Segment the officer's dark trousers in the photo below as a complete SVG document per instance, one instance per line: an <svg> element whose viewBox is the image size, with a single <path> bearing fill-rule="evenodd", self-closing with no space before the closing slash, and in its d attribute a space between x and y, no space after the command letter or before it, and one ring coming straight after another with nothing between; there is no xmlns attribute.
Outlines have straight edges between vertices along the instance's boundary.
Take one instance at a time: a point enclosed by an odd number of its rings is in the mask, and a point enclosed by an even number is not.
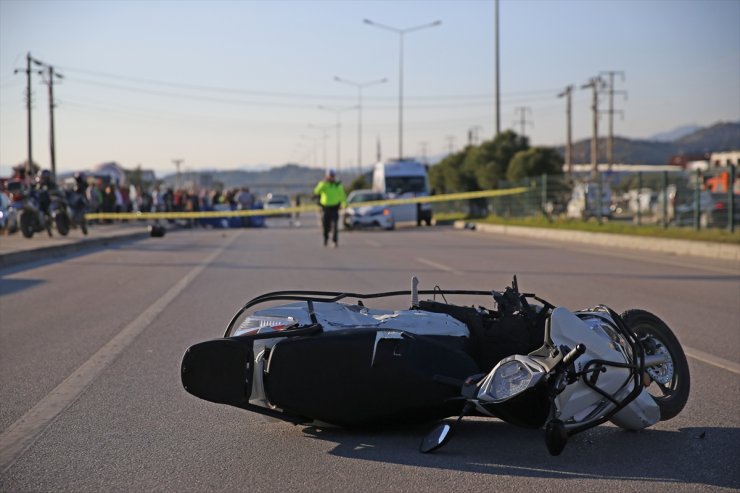
<svg viewBox="0 0 740 493"><path fill-rule="evenodd" d="M325 246L328 242L330 230L332 233L332 239L334 243L338 243L338 229L339 209L339 205L334 206L322 206L322 218L324 242Z"/></svg>

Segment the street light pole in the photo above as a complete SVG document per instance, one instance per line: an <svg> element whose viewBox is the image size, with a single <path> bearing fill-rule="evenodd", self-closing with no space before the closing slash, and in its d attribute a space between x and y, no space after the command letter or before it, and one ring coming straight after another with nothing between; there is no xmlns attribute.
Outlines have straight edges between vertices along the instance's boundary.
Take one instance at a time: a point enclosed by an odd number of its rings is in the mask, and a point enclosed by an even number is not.
<svg viewBox="0 0 740 493"><path fill-rule="evenodd" d="M441 24L440 19L431 23L426 24L403 29L393 27L378 23L368 19L364 19L364 23L373 26L399 34L399 48L400 52L399 61L399 154L398 158L403 160L403 87L404 75L403 71L404 61L404 35L411 32L427 28L435 27Z"/></svg>
<svg viewBox="0 0 740 493"><path fill-rule="evenodd" d="M330 107L319 105L318 108L322 110L330 111L336 113L336 117L337 121L336 126L336 138L337 142L336 147L337 147L336 168L337 172L341 169L341 123L340 116L342 112L352 109L356 108L355 106L347 107Z"/></svg>
<svg viewBox="0 0 740 493"><path fill-rule="evenodd" d="M329 169L328 168L326 160L326 150L327 130L334 126L320 126L312 124L309 124L309 127L320 130L322 132L323 148L323 165L325 170Z"/></svg>
<svg viewBox="0 0 740 493"><path fill-rule="evenodd" d="M387 82L386 78L363 83L359 83L342 78L338 76L334 76L335 81L347 84L356 87L358 91L358 153L357 157L358 175L362 175L362 91L364 87L380 84Z"/></svg>
<svg viewBox="0 0 740 493"><path fill-rule="evenodd" d="M176 159L171 159L172 163L176 166L176 177L175 190L179 190L181 186L180 182L181 180L180 167L184 159L178 158Z"/></svg>

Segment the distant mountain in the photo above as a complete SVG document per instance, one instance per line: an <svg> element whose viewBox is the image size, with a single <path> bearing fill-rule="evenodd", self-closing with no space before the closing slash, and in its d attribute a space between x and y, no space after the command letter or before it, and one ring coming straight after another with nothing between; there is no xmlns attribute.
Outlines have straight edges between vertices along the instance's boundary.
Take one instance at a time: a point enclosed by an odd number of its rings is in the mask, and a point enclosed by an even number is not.
<svg viewBox="0 0 740 493"><path fill-rule="evenodd" d="M684 125L668 131L656 134L647 138L647 140L651 141L664 142L670 142L674 141L698 131L702 129L703 127L696 125Z"/></svg>
<svg viewBox="0 0 740 493"><path fill-rule="evenodd" d="M672 156L681 154L692 155L736 150L740 150L740 122L721 122L706 128L701 128L687 135L669 142L650 140L631 139L614 136L614 163L663 165L667 163ZM590 139L585 139L574 143L573 156L573 163L590 163ZM606 162L606 153L607 137L599 138L600 162ZM564 146L559 146L558 150L564 154Z"/></svg>
<svg viewBox="0 0 740 493"><path fill-rule="evenodd" d="M255 193L262 194L273 192L289 193L310 191L324 176L324 170L306 167L295 164L287 164L282 166L267 169L260 171L230 170L219 171L215 170L195 172L200 176L200 183L204 185L221 183L227 190L245 186ZM161 178L167 187L175 187L176 175L170 174ZM192 180L191 173L181 173L181 181L185 184ZM351 180L355 175L348 175L347 177L341 176L344 181Z"/></svg>
<svg viewBox="0 0 740 493"><path fill-rule="evenodd" d="M729 122L725 123L718 123L712 126L699 130L674 141L674 142L684 153L695 152L720 152L725 151L740 150L740 122Z"/></svg>

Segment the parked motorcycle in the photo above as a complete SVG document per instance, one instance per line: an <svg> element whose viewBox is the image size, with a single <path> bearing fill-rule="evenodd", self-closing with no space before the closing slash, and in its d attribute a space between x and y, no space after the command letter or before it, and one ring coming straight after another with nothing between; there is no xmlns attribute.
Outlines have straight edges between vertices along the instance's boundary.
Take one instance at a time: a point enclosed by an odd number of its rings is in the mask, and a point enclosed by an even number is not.
<svg viewBox="0 0 740 493"><path fill-rule="evenodd" d="M40 206L40 199L39 192L31 188L23 192L22 200L22 208L18 211L19 216L18 223L23 236L30 239L36 233L46 230L49 236L52 237L52 223L48 214L44 213Z"/></svg>
<svg viewBox="0 0 740 493"><path fill-rule="evenodd" d="M56 228L60 235L67 236L70 230L71 225L69 209L65 196L58 189L53 191L49 192L49 214L51 222L56 226Z"/></svg>
<svg viewBox="0 0 740 493"><path fill-rule="evenodd" d="M74 191L68 190L66 196L67 203L69 207L68 212L70 220L70 226L73 228L79 227L84 235L88 235L88 230L86 216L88 202L85 196Z"/></svg>
<svg viewBox="0 0 740 493"><path fill-rule="evenodd" d="M419 450L428 453L448 443L456 424L465 416L495 417L515 425L545 429L546 446L552 455L561 454L570 436L609 421L624 429L639 430L675 416L684 408L691 387L687 361L680 344L668 326L656 316L642 310L630 310L620 315L604 305L575 312L553 305L533 294L520 293L515 279L504 291L420 290L414 277L411 290L368 294L303 291L284 291L265 294L246 303L230 321L223 338L199 343L186 350L181 367L182 384L189 393L206 400L232 406L298 424L356 426L423 421L458 416L457 422L439 424L423 441ZM411 309L390 311L365 307L366 300L411 295ZM448 303L445 297L455 295L492 297L494 308L462 306ZM248 313L253 307L291 301ZM419 295L432 295L435 299L419 301ZM342 300L357 298L353 305Z"/></svg>

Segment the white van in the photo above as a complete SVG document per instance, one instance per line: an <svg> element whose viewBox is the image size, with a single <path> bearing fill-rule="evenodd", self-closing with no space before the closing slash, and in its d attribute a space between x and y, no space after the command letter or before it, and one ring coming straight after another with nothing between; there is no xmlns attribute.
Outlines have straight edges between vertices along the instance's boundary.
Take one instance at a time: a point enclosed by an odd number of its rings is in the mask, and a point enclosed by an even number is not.
<svg viewBox="0 0 740 493"><path fill-rule="evenodd" d="M373 191L386 194L390 199L396 199L429 196L430 192L427 168L424 164L412 159L400 159L376 164L373 173ZM432 209L429 203L419 204L414 203L410 204L394 205L391 208L395 222L416 222L418 226L423 222L430 226L432 221Z"/></svg>

